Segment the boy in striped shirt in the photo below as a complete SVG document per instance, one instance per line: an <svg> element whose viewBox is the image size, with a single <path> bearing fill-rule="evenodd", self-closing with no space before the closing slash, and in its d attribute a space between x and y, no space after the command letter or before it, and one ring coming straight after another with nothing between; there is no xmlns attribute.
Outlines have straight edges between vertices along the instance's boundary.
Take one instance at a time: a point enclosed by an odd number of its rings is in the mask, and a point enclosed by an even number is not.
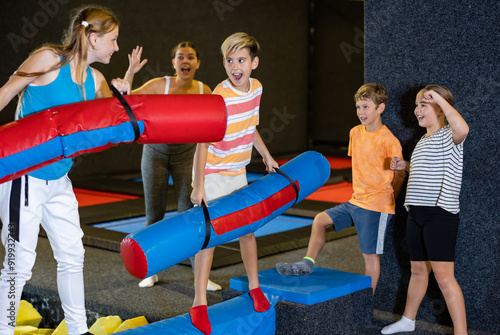
<svg viewBox="0 0 500 335"><path fill-rule="evenodd" d="M221 46L223 62L228 78L218 85L212 93L222 95L226 104L228 116L226 133L222 141L215 143L202 143L198 144L195 156L193 189L191 199L193 203L199 205L229 194L247 185L246 172L245 166L250 162L253 146L261 155L268 172L273 172L278 166L277 162L273 159L256 128L259 122L259 111L262 86L258 80L250 77L252 70L256 69L259 63L257 53L260 48L255 38L244 33L235 33L227 38ZM193 325L203 333L211 334L211 326L208 318L207 307L206 289L213 257L214 248L200 250L195 259L195 295L190 314ZM258 279L257 256L257 246L254 233L240 237L240 246L242 258L248 275L250 294L254 302L255 311L263 312L269 309L270 305L260 288Z"/></svg>

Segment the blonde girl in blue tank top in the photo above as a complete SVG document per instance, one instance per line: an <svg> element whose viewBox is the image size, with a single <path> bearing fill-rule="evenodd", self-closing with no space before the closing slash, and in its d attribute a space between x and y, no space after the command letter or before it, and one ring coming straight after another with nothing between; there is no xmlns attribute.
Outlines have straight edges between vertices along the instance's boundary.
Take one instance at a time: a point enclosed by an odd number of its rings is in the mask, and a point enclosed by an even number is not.
<svg viewBox="0 0 500 335"><path fill-rule="evenodd" d="M189 208L191 190L193 159L197 144L152 144L144 145L141 166L145 198L146 216L146 227L163 219L166 208L169 177L171 174L177 198L177 211L182 212ZM131 94L211 94L210 88L201 82L194 79L196 72L200 65L199 51L192 42L181 42L171 50L172 64L175 71L175 76L158 77L150 80L137 89L133 90ZM136 47L129 56L130 65L125 77L131 84L135 74L143 67L147 60L141 62L142 48ZM158 280L158 276L154 275L143 280L139 283L139 287L152 287ZM211 291L221 290L221 286L209 280L207 289ZM194 256L191 261L194 269Z"/></svg>
<svg viewBox="0 0 500 335"><path fill-rule="evenodd" d="M0 217L3 223L2 232L2 242L7 251L0 277L0 335L13 335L19 303L24 285L30 279L36 256L36 248L40 223L47 233L57 264L57 286L69 335L89 334L86 319L83 277L84 250L78 212L78 205L67 173L71 167L71 160L63 160L27 175L0 185ZM0 110L4 109L13 98L19 94L17 117L24 117L53 106L111 96L110 90L102 74L88 65L95 62L107 64L118 47L119 20L108 10L98 7L83 7L75 11L62 45L46 45L34 51L0 90ZM125 80L115 79L111 82L120 92L130 92L130 85Z"/></svg>

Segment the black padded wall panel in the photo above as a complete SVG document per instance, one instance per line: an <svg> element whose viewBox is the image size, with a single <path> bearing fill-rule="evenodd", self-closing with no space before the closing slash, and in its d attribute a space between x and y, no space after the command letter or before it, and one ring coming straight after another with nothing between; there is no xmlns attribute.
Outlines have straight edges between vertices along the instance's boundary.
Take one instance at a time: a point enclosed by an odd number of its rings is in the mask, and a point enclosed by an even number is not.
<svg viewBox="0 0 500 335"><path fill-rule="evenodd" d="M205 1L190 0L184 1L135 1L100 0L92 2L112 9L121 21L119 42L120 51L114 54L109 65L96 64L92 65L103 73L107 80L123 76L128 66L127 54L138 44L144 47L143 57L148 58L148 63L135 77L134 88L154 77L173 74L170 51L179 41L188 40L194 42L201 51L201 66L196 78L213 88L226 77L222 62L220 46L225 38L235 32L244 31L256 37L261 46L260 65L251 75L263 82L264 91L262 101L259 131L273 155L301 152L307 149L307 93L309 5L307 0L287 1L255 1L227 0ZM2 64L0 71L0 85L4 84L30 52L45 42L60 43L63 29L69 24L69 10L88 2L73 0L41 0L36 2L20 1L3 3L0 15L0 47L3 53ZM104 152L92 154L77 158L72 173L73 177L85 177L93 175L135 172L139 171L141 150L141 145L122 145ZM12 121L15 107L15 100L0 113L0 124Z"/></svg>
<svg viewBox="0 0 500 335"><path fill-rule="evenodd" d="M332 147L347 146L350 129L360 123L355 111L354 94L363 83L364 24L363 2L344 0L317 0L313 2L312 27L312 54L310 62L311 79L310 84L310 140L314 147Z"/></svg>
<svg viewBox="0 0 500 335"><path fill-rule="evenodd" d="M457 244L455 270L457 279L463 290L470 329L487 330L496 333L500 327L497 302L500 298L499 276L500 246L500 216L498 212L500 201L498 187L500 179L497 169L499 163L498 130L500 76L498 51L500 46L500 28L496 23L500 18L500 3L494 0L475 1L385 0L365 0L365 81L377 81L388 89L389 96L388 113L383 114L385 122L403 144L405 157L409 159L415 143L424 131L418 127L413 114L415 95L425 84L434 83L447 86L455 96L455 106L469 124L470 132L465 144L464 169L461 197L461 220ZM395 224L389 228L386 242L385 253L382 257L382 273L375 297L375 308L398 313L403 313L410 270L405 238L406 213L401 204L405 197L403 193L399 198ZM451 323L443 298L434 280L429 289L416 318L447 324Z"/></svg>

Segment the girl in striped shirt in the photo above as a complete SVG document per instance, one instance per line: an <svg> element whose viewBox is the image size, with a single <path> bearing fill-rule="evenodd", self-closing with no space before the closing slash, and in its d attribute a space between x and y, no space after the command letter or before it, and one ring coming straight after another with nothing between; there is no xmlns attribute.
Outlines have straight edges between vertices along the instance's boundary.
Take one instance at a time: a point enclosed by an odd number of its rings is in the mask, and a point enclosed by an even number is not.
<svg viewBox="0 0 500 335"><path fill-rule="evenodd" d="M411 157L411 163L396 157L391 161L391 168L395 170L405 170L410 172L405 206L409 212L407 224L407 235L411 264L411 276L408 289L407 299L403 316L399 321L383 328L381 333L386 334L413 331L415 327L415 319L420 304L427 290L429 273L433 271L446 302L454 327L454 334L467 334L465 303L461 289L455 278L454 269L455 247L459 222L459 196L462 176L463 156L463 143L470 129L466 122L453 106L453 96L447 88L437 85L428 85L417 94L415 113L420 126L426 128L426 133L419 141Z"/></svg>

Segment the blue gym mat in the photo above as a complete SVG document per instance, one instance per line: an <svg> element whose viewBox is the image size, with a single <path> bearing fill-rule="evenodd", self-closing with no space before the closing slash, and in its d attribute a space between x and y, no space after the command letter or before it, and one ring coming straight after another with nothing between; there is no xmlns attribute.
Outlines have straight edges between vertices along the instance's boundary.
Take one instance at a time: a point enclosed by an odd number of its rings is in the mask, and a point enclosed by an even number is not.
<svg viewBox="0 0 500 335"><path fill-rule="evenodd" d="M361 290L371 287L371 278L368 276L329 269L314 267L313 271L310 275L300 276L285 276L279 275L275 268L270 269L259 272L259 281L262 291L277 296L284 300L309 305L330 300L339 297ZM248 277L246 275L230 279L230 288L244 292L248 292Z"/></svg>

